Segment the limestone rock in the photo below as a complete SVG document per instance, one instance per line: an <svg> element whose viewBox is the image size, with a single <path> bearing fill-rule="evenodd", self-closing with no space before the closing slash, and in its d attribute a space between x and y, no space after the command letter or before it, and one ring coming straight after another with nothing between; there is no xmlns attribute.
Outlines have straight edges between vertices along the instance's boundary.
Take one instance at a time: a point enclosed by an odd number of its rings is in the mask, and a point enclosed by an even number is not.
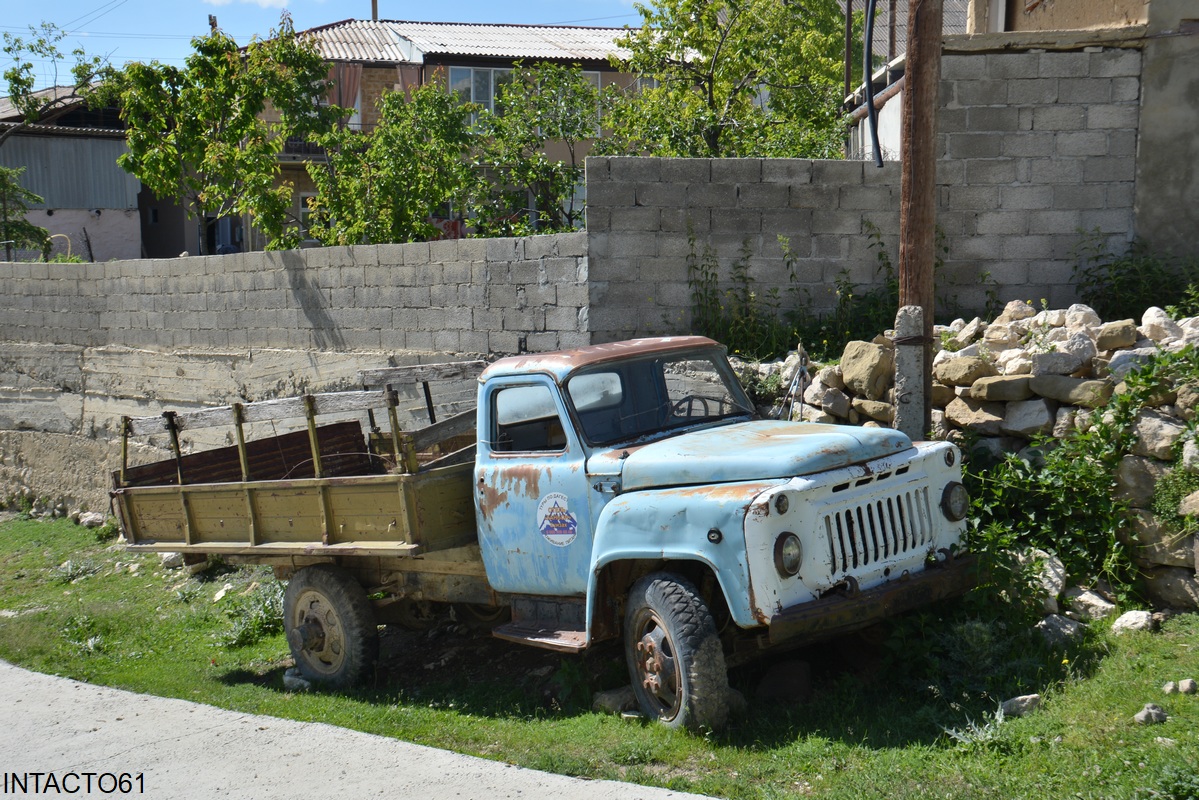
<svg viewBox="0 0 1199 800"><path fill-rule="evenodd" d="M106 521L105 515L94 512L83 512L79 518L79 524L86 528L93 529L98 528L104 525Z"/></svg>
<svg viewBox="0 0 1199 800"><path fill-rule="evenodd" d="M957 427L969 429L985 436L994 436L999 434L1003 422L1004 406L1000 404L959 397L947 405L945 409L946 418Z"/></svg>
<svg viewBox="0 0 1199 800"><path fill-rule="evenodd" d="M1113 616L1117 610L1116 606L1092 590L1085 590L1078 587L1072 587L1064 593L1072 611L1081 619L1093 621Z"/></svg>
<svg viewBox="0 0 1199 800"><path fill-rule="evenodd" d="M1028 376L1000 375L981 377L971 385L971 396L976 399L987 401L1004 402L1025 400L1033 396L1029 384Z"/></svg>
<svg viewBox="0 0 1199 800"><path fill-rule="evenodd" d="M1180 681L1178 685L1180 693L1189 695L1196 694L1199 689L1199 684L1193 679L1188 678Z"/></svg>
<svg viewBox="0 0 1199 800"><path fill-rule="evenodd" d="M1103 324L1096 338L1095 344L1097 349L1101 351L1107 351L1131 347L1135 344L1139 337L1139 333L1135 321L1130 319Z"/></svg>
<svg viewBox="0 0 1199 800"><path fill-rule="evenodd" d="M822 410L832 415L843 419L848 417L851 404L851 400L845 392L839 389L830 387L824 393L819 404Z"/></svg>
<svg viewBox="0 0 1199 800"><path fill-rule="evenodd" d="M1078 357L1083 369L1089 369L1090 363L1099 353L1093 340L1087 333L1079 332L1070 333L1063 341L1056 342L1055 347L1057 351L1070 354Z"/></svg>
<svg viewBox="0 0 1199 800"><path fill-rule="evenodd" d="M967 346L971 344L985 332L987 324L978 317L976 317L968 323L965 323L957 333L953 340L957 344L959 348Z"/></svg>
<svg viewBox="0 0 1199 800"><path fill-rule="evenodd" d="M1024 438L1032 438L1037 435L1050 432L1054 426L1056 407L1052 401L1042 398L1007 403L1004 420L999 427L1001 432Z"/></svg>
<svg viewBox="0 0 1199 800"><path fill-rule="evenodd" d="M1117 469L1116 480L1117 485L1115 494L1118 498L1126 500L1134 507L1145 508L1151 504L1156 482L1165 476L1170 470L1169 464L1156 460L1133 455L1125 455Z"/></svg>
<svg viewBox="0 0 1199 800"><path fill-rule="evenodd" d="M1175 322L1169 316L1163 309L1156 307L1151 307L1143 313L1141 325L1138 330L1142 336L1159 344L1170 342L1183 338L1184 334L1183 329Z"/></svg>
<svg viewBox="0 0 1199 800"><path fill-rule="evenodd" d="M1193 420L1195 416L1193 412L1199 405L1199 385L1188 383L1178 387L1177 386L1175 404L1184 418L1188 420Z"/></svg>
<svg viewBox="0 0 1199 800"><path fill-rule="evenodd" d="M971 386L979 379L997 374L993 365L980 357L974 356L961 356L954 358L948 359L934 366L934 379L943 384L951 386Z"/></svg>
<svg viewBox="0 0 1199 800"><path fill-rule="evenodd" d="M1185 425L1176 418L1168 416L1152 409L1143 409L1134 420L1133 429L1136 438L1131 451L1136 455L1168 460L1172 458L1172 448L1186 430Z"/></svg>
<svg viewBox="0 0 1199 800"><path fill-rule="evenodd" d="M1039 708L1042 698L1038 693L1011 698L1002 702L1001 707L1004 717L1023 717Z"/></svg>
<svg viewBox="0 0 1199 800"><path fill-rule="evenodd" d="M1179 505L1178 512L1180 516L1199 515L1199 490L1188 495L1181 500Z"/></svg>
<svg viewBox="0 0 1199 800"><path fill-rule="evenodd" d="M625 686L621 688L594 693L592 700L592 710L597 712L617 715L624 711L635 709L638 704L632 686Z"/></svg>
<svg viewBox="0 0 1199 800"><path fill-rule="evenodd" d="M1073 353L1055 351L1043 353L1035 353L1030 356L1031 364L1031 372L1032 376L1053 375L1070 375L1080 370L1083 366L1083 360Z"/></svg>
<svg viewBox="0 0 1199 800"><path fill-rule="evenodd" d="M957 396L953 388L941 383L935 381L932 383L931 396L931 406L942 409L950 403Z"/></svg>
<svg viewBox="0 0 1199 800"><path fill-rule="evenodd" d="M1122 380L1131 372L1139 368L1146 363L1159 352L1158 348L1151 346L1147 347L1140 347L1120 351L1113 355L1108 365L1108 369L1112 379L1116 381Z"/></svg>
<svg viewBox="0 0 1199 800"><path fill-rule="evenodd" d="M1164 723L1169 717L1163 709L1155 704L1149 703L1144 706L1143 709L1134 716L1134 721L1142 725Z"/></svg>
<svg viewBox="0 0 1199 800"><path fill-rule="evenodd" d="M818 371L816 378L826 386L842 390L846 388L840 365L825 367Z"/></svg>
<svg viewBox="0 0 1199 800"><path fill-rule="evenodd" d="M1035 628L1051 646L1063 646L1081 637L1083 630L1082 623L1057 614L1051 614L1036 624Z"/></svg>
<svg viewBox="0 0 1199 800"><path fill-rule="evenodd" d="M893 406L884 402L859 398L855 398L852 403L853 408L858 411L861 415L880 422L889 423L893 421L895 411Z"/></svg>
<svg viewBox="0 0 1199 800"><path fill-rule="evenodd" d="M951 428L946 421L944 411L934 407L931 411L931 438L934 440L948 440L951 432Z"/></svg>
<svg viewBox="0 0 1199 800"><path fill-rule="evenodd" d="M841 359L842 376L848 389L857 394L871 400L881 400L891 383L893 375L893 351L887 347L865 342L856 341L847 343Z"/></svg>
<svg viewBox="0 0 1199 800"><path fill-rule="evenodd" d="M995 356L996 369L1003 375L1027 375L1032 373L1032 362L1031 355L1025 350L1021 348L1012 348L1001 352Z"/></svg>
<svg viewBox="0 0 1199 800"><path fill-rule="evenodd" d="M1193 610L1199 609L1199 583L1194 570L1178 567L1165 567L1146 571L1144 576L1146 580L1146 591L1149 597L1155 604L1170 608Z"/></svg>
<svg viewBox="0 0 1199 800"><path fill-rule="evenodd" d="M1014 347L1020 344L1027 333L1028 326L1020 321L1012 321L1004 324L997 321L988 326L983 335L982 346L992 352L997 352Z"/></svg>
<svg viewBox="0 0 1199 800"><path fill-rule="evenodd" d="M1167 681L1162 687L1162 692L1167 695L1174 695L1179 694L1179 689L1177 683L1173 681Z"/></svg>
<svg viewBox="0 0 1199 800"><path fill-rule="evenodd" d="M1180 536L1162 524L1150 510L1139 508L1133 508L1129 518L1129 525L1119 531L1120 540L1129 548L1131 557L1135 563L1146 567L1173 566L1194 568L1196 564L1195 536Z"/></svg>
<svg viewBox="0 0 1199 800"><path fill-rule="evenodd" d="M178 552L164 552L159 554L160 562L160 566L165 570L173 570L182 568L184 564L183 554Z"/></svg>
<svg viewBox="0 0 1199 800"><path fill-rule="evenodd" d="M1035 394L1067 404L1089 408L1096 408L1105 404L1110 398L1113 392L1113 386L1105 380L1087 380L1058 375L1034 375L1030 380L1030 388Z"/></svg>
<svg viewBox="0 0 1199 800"><path fill-rule="evenodd" d="M298 668L293 667L286 670L283 676L283 685L285 690L291 692L305 692L312 689L312 684L302 676Z"/></svg>
<svg viewBox="0 0 1199 800"><path fill-rule="evenodd" d="M996 318L995 322L1001 324L1006 324L1018 320L1030 319L1036 316L1037 312L1031 305L1022 300L1012 300L1007 303L1000 315Z"/></svg>
<svg viewBox="0 0 1199 800"><path fill-rule="evenodd" d="M1059 439L1063 438L1067 435L1075 428L1075 424L1077 412L1073 407L1065 406L1067 407L1060 407L1056 413L1052 431L1052 435L1055 439Z"/></svg>
<svg viewBox="0 0 1199 800"><path fill-rule="evenodd" d="M1131 631L1151 631L1154 627L1154 621L1151 613L1143 610L1134 610L1126 612L1114 621L1111 630L1113 634L1119 634Z"/></svg>
<svg viewBox="0 0 1199 800"><path fill-rule="evenodd" d="M1065 327L1072 329L1076 329L1096 327L1100 326L1102 322L1097 313L1091 308L1083 304L1073 304L1066 310L1065 321Z"/></svg>

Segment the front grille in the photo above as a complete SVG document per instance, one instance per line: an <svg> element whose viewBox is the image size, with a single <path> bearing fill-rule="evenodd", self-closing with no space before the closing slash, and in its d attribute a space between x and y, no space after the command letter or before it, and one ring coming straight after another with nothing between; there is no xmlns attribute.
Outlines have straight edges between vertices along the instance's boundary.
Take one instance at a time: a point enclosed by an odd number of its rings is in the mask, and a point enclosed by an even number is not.
<svg viewBox="0 0 1199 800"><path fill-rule="evenodd" d="M925 549L932 540L933 532L928 487L905 490L889 497L872 499L824 515L823 524L828 543L832 575L851 572L897 556Z"/></svg>

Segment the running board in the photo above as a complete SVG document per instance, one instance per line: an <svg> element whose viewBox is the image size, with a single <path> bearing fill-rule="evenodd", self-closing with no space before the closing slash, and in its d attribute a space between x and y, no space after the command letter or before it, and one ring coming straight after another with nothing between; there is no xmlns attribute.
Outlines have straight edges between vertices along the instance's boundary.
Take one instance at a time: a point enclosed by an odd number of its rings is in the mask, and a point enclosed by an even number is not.
<svg viewBox="0 0 1199 800"><path fill-rule="evenodd" d="M561 629L557 627L561 623L541 620L522 620L505 623L493 629L491 634L499 639L565 653L577 653L583 651L588 646L586 630Z"/></svg>

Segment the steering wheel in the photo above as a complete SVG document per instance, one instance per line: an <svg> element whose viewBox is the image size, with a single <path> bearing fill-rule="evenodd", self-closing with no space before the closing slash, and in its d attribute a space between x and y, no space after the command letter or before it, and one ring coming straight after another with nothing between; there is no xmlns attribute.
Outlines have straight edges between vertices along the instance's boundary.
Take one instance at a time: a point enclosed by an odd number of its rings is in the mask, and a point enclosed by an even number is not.
<svg viewBox="0 0 1199 800"><path fill-rule="evenodd" d="M693 413L697 402L702 408L703 412L702 416L706 417L711 415L709 405L709 401L720 404L720 400L699 395L687 395L672 404L671 411L672 416L686 418L690 418L697 415Z"/></svg>

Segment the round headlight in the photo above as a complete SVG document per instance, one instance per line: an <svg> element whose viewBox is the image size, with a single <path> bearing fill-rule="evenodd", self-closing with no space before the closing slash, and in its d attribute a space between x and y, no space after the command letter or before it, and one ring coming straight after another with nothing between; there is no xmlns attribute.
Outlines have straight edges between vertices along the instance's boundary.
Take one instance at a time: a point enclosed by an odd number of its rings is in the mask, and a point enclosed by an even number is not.
<svg viewBox="0 0 1199 800"><path fill-rule="evenodd" d="M795 576L799 571L802 561L802 547L799 539L794 533L784 532L777 538L774 549L774 560L779 573L785 577Z"/></svg>
<svg viewBox="0 0 1199 800"><path fill-rule="evenodd" d="M945 486L941 500L941 510L950 521L961 521L967 515L969 508L969 497L968 492L962 484L957 482L952 482Z"/></svg>

